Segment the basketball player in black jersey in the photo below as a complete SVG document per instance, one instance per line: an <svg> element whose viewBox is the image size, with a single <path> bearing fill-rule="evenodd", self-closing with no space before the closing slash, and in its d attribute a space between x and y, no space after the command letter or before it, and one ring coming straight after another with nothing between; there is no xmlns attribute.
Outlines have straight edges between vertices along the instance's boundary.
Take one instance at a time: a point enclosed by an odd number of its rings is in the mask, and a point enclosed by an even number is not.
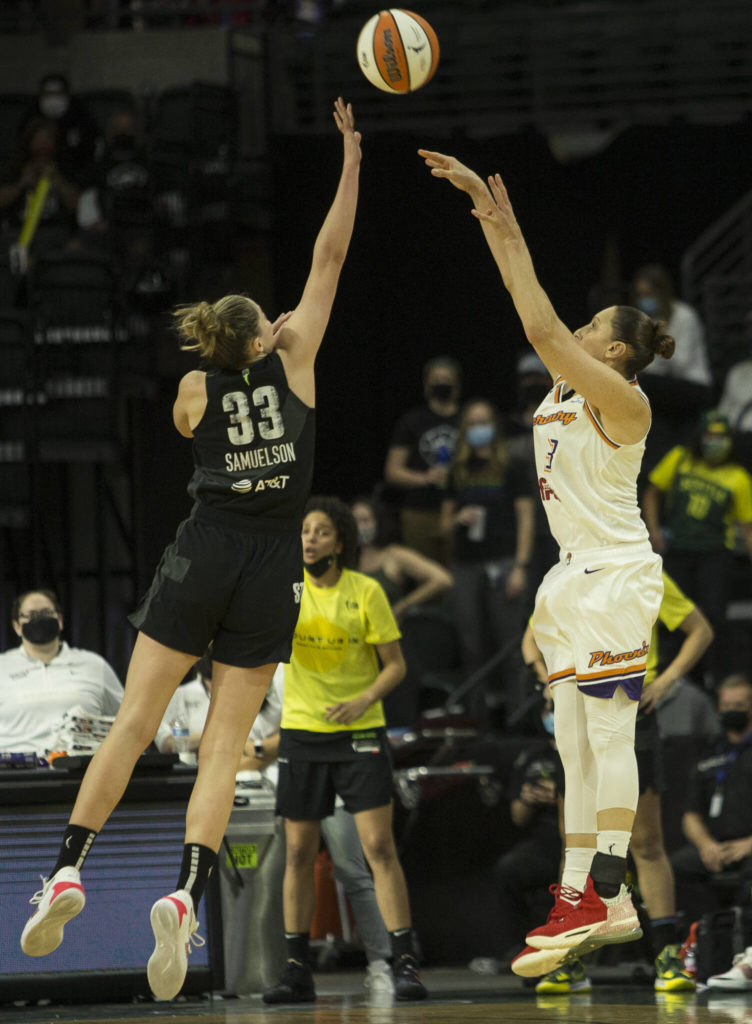
<svg viewBox="0 0 752 1024"><path fill-rule="evenodd" d="M64 924L84 908L84 895L79 873L91 844L121 798L139 756L153 739L172 694L190 668L212 642L213 682L210 708L199 751L198 775L187 810L184 854L175 892L155 902L150 915L157 943L148 965L149 984L156 997L167 1000L178 994L185 978L188 948L197 928L195 913L227 825L234 797L235 775L244 745L278 661L288 661L303 583L300 527L311 479L314 442L314 359L326 328L353 228L358 192L361 135L355 131L352 108L339 98L333 114L344 143L343 165L337 192L315 243L310 273L297 308L272 324L253 300L236 295L176 311L175 317L184 347L200 353L203 367L183 376L174 407L174 425L183 436L192 437L195 469L188 491L196 501L191 516L179 526L175 541L166 549L151 586L131 620L139 630L127 676L124 700L111 730L86 771L53 871L31 902L38 905L20 937L23 950L34 957L52 952L61 943Z"/></svg>

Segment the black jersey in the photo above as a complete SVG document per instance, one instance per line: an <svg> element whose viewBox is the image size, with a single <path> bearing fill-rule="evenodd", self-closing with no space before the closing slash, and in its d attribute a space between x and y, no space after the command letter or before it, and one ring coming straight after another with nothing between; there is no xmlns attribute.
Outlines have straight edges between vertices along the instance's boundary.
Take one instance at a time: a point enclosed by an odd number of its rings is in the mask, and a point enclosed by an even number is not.
<svg viewBox="0 0 752 1024"><path fill-rule="evenodd" d="M247 371L211 370L206 375L207 404L204 415L193 431L194 472L188 487L189 494L204 507L246 516L278 520L300 520L311 486L316 414L290 390L280 355L273 352L253 363Z"/></svg>

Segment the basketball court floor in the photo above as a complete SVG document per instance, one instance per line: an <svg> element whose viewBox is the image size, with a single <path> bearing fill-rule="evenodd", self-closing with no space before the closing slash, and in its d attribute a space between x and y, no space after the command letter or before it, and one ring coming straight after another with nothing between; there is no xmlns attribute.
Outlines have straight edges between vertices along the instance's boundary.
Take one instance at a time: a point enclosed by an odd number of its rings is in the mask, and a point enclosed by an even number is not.
<svg viewBox="0 0 752 1024"><path fill-rule="evenodd" d="M315 1005L295 1007L265 1007L259 996L194 999L165 1004L151 1002L109 1004L0 1007L0 1024L148 1024L341 1024L552 1024L567 1022L574 1024L752 1024L752 993L717 993L711 989L695 994L656 994L647 980L633 982L625 972L591 972L594 983L592 993L567 996L539 996L511 976L480 976L467 969L429 968L422 973L432 997L419 1004L390 1004L382 999L369 999L362 988L362 972L315 975L319 996Z"/></svg>

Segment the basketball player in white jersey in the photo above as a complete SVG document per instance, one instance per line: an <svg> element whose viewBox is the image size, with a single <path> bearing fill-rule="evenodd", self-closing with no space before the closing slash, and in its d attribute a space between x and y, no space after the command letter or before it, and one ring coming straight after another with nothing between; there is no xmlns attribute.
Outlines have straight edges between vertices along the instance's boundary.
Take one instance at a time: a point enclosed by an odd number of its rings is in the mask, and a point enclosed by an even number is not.
<svg viewBox="0 0 752 1024"><path fill-rule="evenodd" d="M639 791L633 734L651 633L662 597L661 559L653 553L637 504L636 483L650 422L650 408L635 376L658 355L670 359L675 341L665 334L665 326L633 307L609 307L573 333L561 322L536 277L532 260L500 177L488 178L489 186L455 158L420 149L431 172L469 194L487 242L530 342L554 378L554 386L534 415L534 435L539 489L553 534L560 547L560 560L545 576L536 598L532 629L547 668L554 701L555 733L566 776L565 811L566 852L561 885L551 886L556 901L545 924L526 935L526 949L511 963L514 973L535 977L603 944L639 938L642 932L625 881L627 853Z"/></svg>

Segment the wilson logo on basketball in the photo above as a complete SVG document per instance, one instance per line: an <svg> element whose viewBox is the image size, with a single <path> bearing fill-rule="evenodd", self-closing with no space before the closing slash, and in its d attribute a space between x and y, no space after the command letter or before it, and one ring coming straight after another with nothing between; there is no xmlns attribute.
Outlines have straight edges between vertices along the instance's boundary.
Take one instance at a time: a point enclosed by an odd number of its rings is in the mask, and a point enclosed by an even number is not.
<svg viewBox="0 0 752 1024"><path fill-rule="evenodd" d="M649 650L649 644L644 640L641 647L632 651L618 653L614 655L610 650L590 652L589 668L595 665L611 665L640 658L646 657Z"/></svg>

